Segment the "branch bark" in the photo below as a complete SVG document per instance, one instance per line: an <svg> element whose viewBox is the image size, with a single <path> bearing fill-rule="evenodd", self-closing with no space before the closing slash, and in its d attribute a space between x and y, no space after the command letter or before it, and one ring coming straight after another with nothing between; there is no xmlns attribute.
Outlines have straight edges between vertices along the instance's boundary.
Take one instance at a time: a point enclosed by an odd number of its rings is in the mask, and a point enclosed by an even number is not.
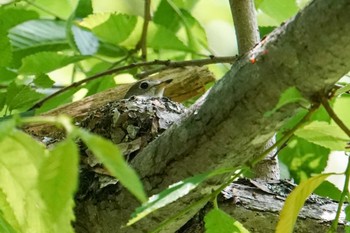
<svg viewBox="0 0 350 233"><path fill-rule="evenodd" d="M238 47L239 54L243 54L247 52L252 48L259 42L260 38L258 28L254 3L254 0L230 0L230 6L234 23L235 28Z"/></svg>
<svg viewBox="0 0 350 233"><path fill-rule="evenodd" d="M174 125L158 138L147 146L133 161L133 165L138 171L149 194L154 194L171 184L189 176L217 168L238 166L252 159L261 150L267 141L284 121L294 114L299 106L293 105L285 107L268 118L264 117L264 113L274 108L281 94L288 88L294 86L307 98L311 100L325 92L342 76L350 70L350 13L350 0L331 1L319 0L313 2L291 20L277 29L251 51L234 64L231 69L212 89L203 105L188 116L178 125ZM77 203L77 222L87 224L88 231L76 231L80 232L113 232L125 223L138 203L127 191L123 190L108 200L96 202L88 200ZM117 232L148 232L162 221L200 198L218 184L218 179L207 183L177 202L165 207L131 227L123 228ZM201 206L192 210L161 231L174 233L197 212ZM95 220L92 225L91 220Z"/></svg>

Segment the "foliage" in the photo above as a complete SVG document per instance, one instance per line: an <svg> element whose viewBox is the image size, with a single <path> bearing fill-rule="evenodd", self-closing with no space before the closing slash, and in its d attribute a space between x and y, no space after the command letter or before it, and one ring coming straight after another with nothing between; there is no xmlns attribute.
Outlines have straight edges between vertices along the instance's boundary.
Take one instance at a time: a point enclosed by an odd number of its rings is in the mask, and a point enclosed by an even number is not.
<svg viewBox="0 0 350 233"><path fill-rule="evenodd" d="M78 145L74 142L79 137L109 170L142 204L135 212L130 225L160 208L173 202L187 194L208 178L229 172L227 170L213 171L188 178L147 199L142 183L134 170L130 168L119 151L114 145L102 138L75 127L64 117L46 117L20 118L16 115L34 115L33 111L27 112L35 103L56 90L58 86L71 84L79 79L92 76L116 66L120 67L145 60L164 59L181 60L209 56L219 41L211 42L203 24L203 15L199 15L195 8L205 5L210 14L218 18L224 18L223 14L212 12L211 7L215 5L215 1L158 0L152 7L154 11L153 18L148 24L146 40L142 40L143 27L146 19L142 13L143 4L131 7L127 0L111 2L107 1L75 0L60 1L56 0L19 1L10 0L0 2L4 6L0 7L0 87L0 110L2 118L0 124L0 232L74 232L71 223L75 219L73 211L74 199L78 181ZM331 197L342 202L347 194L346 190L340 190L329 182L322 183L329 174L320 174L325 169L330 152L336 150L345 151L349 137L334 119L331 113L321 106L312 115L310 119L302 120L305 115L309 113L311 105L299 92L296 86L284 92L275 108L264 114L267 118L291 104L297 104L302 109L285 123L278 132L277 139L286 144L279 153L279 158L289 169L292 178L300 184L286 201L277 230L281 232L290 232L299 211L308 195L316 189L319 194ZM256 0L260 33L263 37L297 12L307 1L284 0ZM67 129L66 139L49 149L26 134L16 129L19 124L41 122L61 125ZM113 78L120 73L115 73L77 87L73 87L44 103L36 114L48 111L60 105L73 101L73 95L85 87L88 96L117 85ZM216 206L205 216L205 225L207 232L248 232L244 227ZM332 106L337 116L349 127L350 117L348 109L350 99L347 93L350 89L349 80L344 80L341 88L335 91ZM124 71L133 76L142 71L143 67ZM204 197L201 201L212 200L221 189L217 189L212 195ZM345 208L346 215L349 220L349 208ZM142 52L142 47L146 49L147 53ZM295 126L296 130L290 133ZM349 174L345 173L348 180Z"/></svg>

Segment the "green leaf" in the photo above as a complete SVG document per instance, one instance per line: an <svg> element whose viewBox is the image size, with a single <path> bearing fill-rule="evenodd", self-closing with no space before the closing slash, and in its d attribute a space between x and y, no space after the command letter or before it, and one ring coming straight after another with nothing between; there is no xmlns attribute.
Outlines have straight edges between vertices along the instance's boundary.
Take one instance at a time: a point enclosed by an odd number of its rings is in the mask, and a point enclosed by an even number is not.
<svg viewBox="0 0 350 233"><path fill-rule="evenodd" d="M6 97L7 93L5 92L1 93L3 92L0 92L0 111L4 108L6 101Z"/></svg>
<svg viewBox="0 0 350 233"><path fill-rule="evenodd" d="M170 186L165 190L156 195L154 195L148 199L148 201L138 208L135 211L132 215L132 217L127 224L129 226L135 223L149 214L158 209L169 204L186 195L192 190L197 187L200 183L207 179L216 175L228 172L224 170L216 170L206 173L197 175L186 179Z"/></svg>
<svg viewBox="0 0 350 233"><path fill-rule="evenodd" d="M308 178L313 174L317 173L321 173L327 165L328 158L330 153L330 150L318 145L309 142L304 139L298 137L294 137L290 140L289 140L286 147L278 153L279 160L285 164L289 169L292 176L296 181L298 183Z"/></svg>
<svg viewBox="0 0 350 233"><path fill-rule="evenodd" d="M22 65L19 70L20 73L23 74L29 75L34 74L46 73L76 62L85 59L85 57L83 56L70 56L61 54L54 52L41 52L25 57L22 61Z"/></svg>
<svg viewBox="0 0 350 233"><path fill-rule="evenodd" d="M305 201L310 194L328 177L333 173L329 173L327 174L321 174L313 177L303 182L297 186L287 198L285 202L284 206L280 213L280 219L277 225L276 229L276 233L285 233L292 232L299 212L303 206Z"/></svg>
<svg viewBox="0 0 350 233"><path fill-rule="evenodd" d="M29 20L31 19L35 19L39 17L38 13L34 11L25 9L23 8L18 7L14 8L0 8L0 32L4 32L8 30L16 25Z"/></svg>
<svg viewBox="0 0 350 233"><path fill-rule="evenodd" d="M348 95L343 95L343 96L336 98L333 107L333 109L337 115L343 122L347 127L350 127L350 111L348 111L348 107L350 106L350 96Z"/></svg>
<svg viewBox="0 0 350 233"><path fill-rule="evenodd" d="M338 96L345 93L350 91L350 84L345 84L347 85L343 86L337 90L336 91L334 94L334 96Z"/></svg>
<svg viewBox="0 0 350 233"><path fill-rule="evenodd" d="M16 73L6 68L2 67L1 69L0 67L0 82L1 84L5 84L5 85L10 83L11 82L16 79L17 75Z"/></svg>
<svg viewBox="0 0 350 233"><path fill-rule="evenodd" d="M45 102L40 108L36 109L36 113L38 114L46 112L57 107L66 103L68 103L72 102L73 96L77 91L81 89L81 87L76 87L64 92L65 93L60 94Z"/></svg>
<svg viewBox="0 0 350 233"><path fill-rule="evenodd" d="M40 192L48 211L47 211L50 216L50 223L53 225L62 232L73 232L71 223L74 219L73 207L74 199L74 194L77 188L78 180L78 176L79 156L77 146L72 140L68 138L58 144L51 150L49 155L42 164L39 173L39 184L38 184Z"/></svg>
<svg viewBox="0 0 350 233"><path fill-rule="evenodd" d="M314 192L315 194L329 198L333 199L331 200L339 201L341 195L341 191L332 183L328 181L324 181L321 185L320 184Z"/></svg>
<svg viewBox="0 0 350 233"><path fill-rule="evenodd" d="M2 140L10 134L13 133L16 126L16 122L14 118L1 122L0 123L0 141Z"/></svg>
<svg viewBox="0 0 350 233"><path fill-rule="evenodd" d="M14 110L15 109L24 109L29 107L38 100L44 96L45 95L36 92L26 85L18 85L14 82L8 86L7 91L6 99L6 103L10 111Z"/></svg>
<svg viewBox="0 0 350 233"><path fill-rule="evenodd" d="M11 29L9 33L9 36L14 54L13 66L18 67L21 65L21 59L29 55L44 51L57 51L70 48L68 42L66 38L65 22L56 20L47 20L42 19L38 20L33 20L25 22Z"/></svg>
<svg viewBox="0 0 350 233"><path fill-rule="evenodd" d="M341 150L339 151L345 150L346 145L349 140L349 137L336 125L332 125L327 122L319 121L314 121L298 129L295 133L295 135L308 141L332 150Z"/></svg>
<svg viewBox="0 0 350 233"><path fill-rule="evenodd" d="M95 54L98 50L99 46L99 42L97 38L91 32L86 30L79 27L73 26L72 28L72 32L74 40L74 41L81 55L91 55Z"/></svg>
<svg viewBox="0 0 350 233"><path fill-rule="evenodd" d="M345 219L348 221L350 221L350 205L347 205L345 209L345 215L346 213Z"/></svg>
<svg viewBox="0 0 350 233"><path fill-rule="evenodd" d="M80 130L79 135L84 142L87 146L93 153L104 165L108 169L110 173L118 179L121 183L125 187L142 202L146 202L147 198L141 182L135 171L130 167L124 159L122 153L118 149L116 145L105 139L99 136Z"/></svg>
<svg viewBox="0 0 350 233"><path fill-rule="evenodd" d="M10 64L10 63L12 59L12 52L10 44L10 42L7 36L1 33L0 34L0 58L1 56L0 63L0 67L4 67Z"/></svg>
<svg viewBox="0 0 350 233"><path fill-rule="evenodd" d="M184 22L184 26L185 26L188 39L188 46L194 50L199 51L202 45L206 48L208 47L207 39L205 30L202 26L197 19L196 19L187 11L183 9L181 11Z"/></svg>
<svg viewBox="0 0 350 233"><path fill-rule="evenodd" d="M76 2L76 1L65 0L55 1L40 0L36 0L35 3L38 6L43 8L49 12L53 12L57 18L67 19L71 13L74 9ZM44 11L40 11L40 13L41 17L46 18L52 18L52 14L48 13ZM38 10L36 9L38 8L34 7L32 8Z"/></svg>
<svg viewBox="0 0 350 233"><path fill-rule="evenodd" d="M167 49L185 51L192 52L192 50L185 45L173 32L159 25L155 25L151 23L150 22L149 27L148 37L147 44L148 46L154 49Z"/></svg>
<svg viewBox="0 0 350 233"><path fill-rule="evenodd" d="M93 13L92 1L90 0L79 0L78 4L75 11L75 17L80 19L84 18Z"/></svg>
<svg viewBox="0 0 350 233"><path fill-rule="evenodd" d="M212 209L211 211L207 213L204 219L205 225L206 233L249 233L249 231L240 223L229 215L223 211L219 209Z"/></svg>
<svg viewBox="0 0 350 233"><path fill-rule="evenodd" d="M133 31L136 25L137 21L137 17L124 14L108 13L100 13L91 15L83 20L80 24L82 26L90 29L97 36L102 40L113 44L117 44L127 39Z"/></svg>
<svg viewBox="0 0 350 233"><path fill-rule="evenodd" d="M294 103L298 103L302 105L303 106L308 106L309 104L309 103L301 94L297 89L296 87L291 87L287 89L281 94L281 95L277 104L274 109L265 113L264 116L267 117L271 116L271 115L284 106L290 104Z"/></svg>
<svg viewBox="0 0 350 233"><path fill-rule="evenodd" d="M34 80L34 84L38 87L44 88L48 88L52 87L55 82L52 80L51 80L49 76L45 74L40 74L36 75L36 76Z"/></svg>
<svg viewBox="0 0 350 233"><path fill-rule="evenodd" d="M155 12L153 18L153 22L167 28L172 31L176 32L179 30L181 22L181 16L180 18L181 13L179 8L177 8L173 1L163 0L159 3L159 4L156 11Z"/></svg>
<svg viewBox="0 0 350 233"><path fill-rule="evenodd" d="M275 29L277 27L271 26L259 26L259 30L260 38L262 38L267 35Z"/></svg>
<svg viewBox="0 0 350 233"><path fill-rule="evenodd" d="M260 9L270 16L275 19L280 23L295 15L298 11L299 10L296 4L296 0L286 0L282 1L278 0L265 0L259 4L259 9Z"/></svg>
<svg viewBox="0 0 350 233"><path fill-rule="evenodd" d="M18 231L15 231L9 223L4 218L1 213L1 210L0 212L0 232L5 233L15 233Z"/></svg>

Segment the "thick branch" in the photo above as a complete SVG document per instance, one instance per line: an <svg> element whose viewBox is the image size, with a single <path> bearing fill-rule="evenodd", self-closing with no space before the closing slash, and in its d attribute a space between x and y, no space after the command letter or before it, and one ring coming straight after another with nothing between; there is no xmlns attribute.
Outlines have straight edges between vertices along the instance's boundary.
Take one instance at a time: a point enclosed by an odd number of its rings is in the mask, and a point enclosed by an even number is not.
<svg viewBox="0 0 350 233"><path fill-rule="evenodd" d="M350 70L350 0L331 1L325 0L318 0L313 2L289 22L277 29L249 53L234 64L231 69L212 89L203 105L179 124L172 127L145 148L133 161L133 165L138 171L149 193L156 193L173 183L192 175L204 172L215 168L239 165L253 159L255 155L259 153L266 142L284 121L294 114L299 106L293 105L287 106L268 118L263 114L274 108L281 94L288 88L294 86L307 98L312 99L321 92L328 89L342 76ZM133 209L138 204L125 190L120 192L113 205L107 201L96 204L92 210L86 210L78 217L78 221L95 218L99 213L98 222L94 232L107 232L110 222L124 224ZM197 200L205 193L210 192L216 183L208 183L195 192L164 208L132 227L120 229L120 232L148 232L160 222L191 203ZM162 231L173 233L189 219L199 209L197 208Z"/></svg>

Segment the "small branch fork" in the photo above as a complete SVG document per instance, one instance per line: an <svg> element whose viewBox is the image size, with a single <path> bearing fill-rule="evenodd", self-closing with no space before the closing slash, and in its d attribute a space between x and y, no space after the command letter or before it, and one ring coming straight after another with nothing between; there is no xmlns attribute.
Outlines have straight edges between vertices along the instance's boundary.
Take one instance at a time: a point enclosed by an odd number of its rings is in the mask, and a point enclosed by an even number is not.
<svg viewBox="0 0 350 233"><path fill-rule="evenodd" d="M46 97L35 104L27 111L33 110L42 106L46 102L54 97L71 89L78 87L83 84L96 79L100 78L104 76L113 74L134 68L147 66L160 65L165 66L162 68L167 69L180 67L193 66L201 66L210 64L221 63L234 63L238 58L235 56L220 57L210 56L209 58L203 59L192 60L182 61L160 60L149 61L129 64L125 66L119 67L102 72L94 75L82 80L75 82L68 86Z"/></svg>

